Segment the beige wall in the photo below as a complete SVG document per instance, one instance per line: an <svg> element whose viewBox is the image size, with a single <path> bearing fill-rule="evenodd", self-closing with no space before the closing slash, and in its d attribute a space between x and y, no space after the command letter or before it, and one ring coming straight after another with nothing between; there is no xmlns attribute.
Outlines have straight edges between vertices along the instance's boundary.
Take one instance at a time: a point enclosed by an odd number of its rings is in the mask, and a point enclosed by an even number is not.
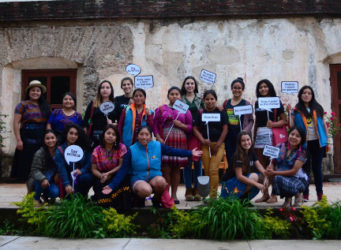
<svg viewBox="0 0 341 250"><path fill-rule="evenodd" d="M9 130L14 107L20 100L21 70L39 68L77 68L77 95L79 102L79 111L83 111L84 107L93 96L99 80L106 78L113 81L116 95L122 93L119 84L120 79L126 75L125 64L134 63L142 68L141 75L154 75L154 88L147 90L147 104L153 108L166 101L167 88L173 85L180 86L184 77L191 74L198 78L201 70L205 69L217 73L217 81L214 87L218 93L218 102L222 103L224 99L231 97L230 82L237 77L242 76L246 83L245 98L255 102L255 85L261 78L267 78L274 83L278 94L280 93L280 82L284 80L299 81L300 86L308 84L314 88L318 100L329 113L331 106L330 96L329 63L341 63L341 19L320 19L308 18L232 20L215 19L195 20L139 20L82 22L46 23L30 23L0 28L0 65L2 69L0 84L1 112L11 114L7 121ZM12 133L6 144L5 153L12 153L15 146ZM282 102L296 104L296 96L282 95ZM201 91L211 87L201 82L200 87Z"/></svg>

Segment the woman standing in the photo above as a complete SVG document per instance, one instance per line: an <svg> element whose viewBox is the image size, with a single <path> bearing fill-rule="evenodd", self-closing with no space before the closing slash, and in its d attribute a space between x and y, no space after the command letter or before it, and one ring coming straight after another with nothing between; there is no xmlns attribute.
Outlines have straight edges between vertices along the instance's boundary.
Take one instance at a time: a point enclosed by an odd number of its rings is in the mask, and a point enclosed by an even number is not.
<svg viewBox="0 0 341 250"><path fill-rule="evenodd" d="M82 126L83 122L81 114L79 114L76 110L76 98L71 92L67 92L63 95L62 100L62 109L57 109L53 110L48 120L47 127L47 129L52 129L57 133L59 142L61 140L61 136L62 132L67 124L74 123L78 125Z"/></svg>
<svg viewBox="0 0 341 250"><path fill-rule="evenodd" d="M253 114L242 115L241 117L234 115L234 107L249 105L251 104L242 98L242 95L245 88L245 84L240 77L232 81L231 86L231 90L234 98L225 100L223 107L227 113L228 121L228 133L225 140L225 144L226 154L228 162L231 167L232 161L231 163L232 157L236 149L237 139L237 135L243 130L249 132L251 135L251 131L254 121Z"/></svg>
<svg viewBox="0 0 341 250"><path fill-rule="evenodd" d="M188 164L184 168L183 172L184 182L186 187L186 191L185 196L186 200L189 201L197 200L197 201L201 200L201 196L199 195L197 190L198 182L197 178L202 175L201 159L199 158L188 159ZM188 76L184 79L181 90L182 96L182 101L188 105L193 119L195 118L197 114L204 106L203 102L198 93L198 84L196 80L193 76ZM188 149L191 150L195 148L200 148L200 141L191 133L188 138ZM192 171L192 164L194 161L194 171Z"/></svg>
<svg viewBox="0 0 341 250"><path fill-rule="evenodd" d="M205 107L202 114L199 113L195 119L194 134L200 141L202 145L201 148L203 152L202 160L204 165L205 171L205 175L210 176L210 197L217 197L217 191L219 180L219 165L223 157L225 149L224 141L227 133L228 132L226 112L218 109L216 104L217 102L217 96L215 90L206 90L203 96ZM202 116L206 114L210 114L219 117L219 121L215 121L207 122L203 121Z"/></svg>
<svg viewBox="0 0 341 250"><path fill-rule="evenodd" d="M43 194L43 198L46 202L50 198L53 200L59 196L59 188L54 182L53 178L57 171L57 167L53 159L54 158L57 145L57 137L56 133L52 130L46 130L43 135L44 141L43 146L35 153L33 158L31 172L27 184L29 192L34 191L35 192L34 199L37 203L41 203L41 194Z"/></svg>
<svg viewBox="0 0 341 250"><path fill-rule="evenodd" d="M121 114L120 121L119 120L118 130L122 139L122 141L127 148L131 145L135 143L137 136L137 132L140 127L148 125L149 127L153 127L153 111L147 108L145 103L146 99L146 94L145 90L141 89L135 89L133 93L133 103L125 108Z"/></svg>
<svg viewBox="0 0 341 250"><path fill-rule="evenodd" d="M294 127L289 132L288 142L276 146L280 148L280 154L266 170L266 175L274 177L273 184L273 194L282 196L280 198L285 197L285 201L282 207L287 207L291 206L292 196L295 196L295 206L302 205L303 201L302 197L302 193L309 186L307 174L301 169L306 160L306 152L303 146L305 142L305 132L302 128ZM275 171L273 164L277 165Z"/></svg>
<svg viewBox="0 0 341 250"><path fill-rule="evenodd" d="M168 96L169 104L163 105L156 109L154 120L154 133L158 141L164 143L168 146L181 149L187 149L187 134L191 133L192 129L192 117L189 110L184 114L180 113L172 107L175 101L181 99L181 90L177 87L171 87L168 91ZM172 188L171 196L176 204L180 203L176 194L180 179L180 166L187 166L187 157L178 157L165 155L162 159L162 171L163 175Z"/></svg>
<svg viewBox="0 0 341 250"><path fill-rule="evenodd" d="M11 173L11 177L16 179L22 182L26 181L30 172L32 160L35 152L40 148L43 142L43 133L46 127L46 123L49 116L49 106L43 94L46 93L46 87L37 80L32 80L29 84L25 91L26 93L25 100L20 102L15 109L13 124L13 130L16 138L17 144Z"/></svg>
<svg viewBox="0 0 341 250"><path fill-rule="evenodd" d="M99 143L99 139L103 131L107 124L115 123L119 119L118 114L118 108L116 104L115 110L109 113L107 118L101 111L99 107L102 103L106 102L110 102L114 103L114 90L110 81L104 79L99 85L97 93L95 100L91 101L87 107L84 118L84 124L87 130L87 134L91 141L91 145L94 149Z"/></svg>
<svg viewBox="0 0 341 250"><path fill-rule="evenodd" d="M104 195L102 192L103 187L107 186L111 181L118 171L122 165L123 160L123 156L127 153L127 149L124 144L120 143L120 138L117 130L112 124L108 124L101 137L100 141L100 145L95 148L92 154L92 165L91 169L95 179L93 188L94 192L94 199L99 205L104 206L112 206L116 209L123 210L122 205L128 202L130 206L130 201L124 201L124 197L128 197L122 193L114 199L109 195Z"/></svg>
<svg viewBox="0 0 341 250"><path fill-rule="evenodd" d="M124 94L120 96L115 97L115 101L117 106L118 106L118 117L120 117L121 113L124 109L124 108L130 104L132 96L133 96L133 81L130 77L126 77L121 80L121 88L124 92Z"/></svg>
<svg viewBox="0 0 341 250"><path fill-rule="evenodd" d="M54 160L58 168L58 172L62 181L62 185L68 195L75 192L84 195L82 196L87 196L88 192L90 188L93 184L93 177L90 171L91 163L91 154L89 144L86 136L84 132L81 127L75 124L68 124L62 134L62 144L57 148ZM66 148L71 145L77 145L82 148L83 152L84 152L83 157L80 161L75 164L74 178L76 177L74 188L74 190L72 186L72 180L71 173L73 170L73 166L67 163L64 157L64 152Z"/></svg>
<svg viewBox="0 0 341 250"><path fill-rule="evenodd" d="M252 141L250 132L242 131L237 135L237 145L236 150L233 157L232 163L223 178L221 193L221 197L225 198L229 196L235 196L242 199L244 198L250 200L258 194L259 190L264 191L265 188L263 184L259 183L259 173L265 174L265 170L259 161L256 154L253 149Z"/></svg>
<svg viewBox="0 0 341 250"><path fill-rule="evenodd" d="M328 147L328 130L324 118L324 111L321 105L316 101L313 89L309 86L304 86L299 90L298 97L299 101L296 105L294 111L293 122L291 123L305 131L307 140L307 150L308 158L307 162L303 168L309 176L311 168L313 171L315 184L317 195L317 199L321 200L323 193L322 160L326 152L326 147ZM304 199L309 200L309 187L304 192Z"/></svg>
<svg viewBox="0 0 341 250"><path fill-rule="evenodd" d="M167 186L166 180L162 177L161 170L161 158L166 155L172 156L191 157L191 156L200 157L202 152L195 149L191 151L172 148L165 145L157 141L152 141L152 132L150 128L142 126L138 132L137 142L129 148L128 153L124 156L123 165L109 185L103 188L103 193L108 194L117 188L128 173L129 171L131 174L131 181L130 181L132 189L139 197L144 198L148 197L154 192L153 203L154 205L159 206L161 201L161 196Z"/></svg>
<svg viewBox="0 0 341 250"><path fill-rule="evenodd" d="M272 140L272 128L283 127L287 122L282 103L280 101L280 108L276 109L272 109L271 112L259 108L257 100L255 106L255 116L256 116L254 129L255 141L255 150L257 154L259 160L263 167L267 167L270 162L270 158L263 155L263 150L266 145L273 145ZM276 92L272 83L268 79L263 79L258 82L256 88L256 94L257 98L264 97L276 97ZM262 202L273 203L277 202L277 197L275 196L270 197L268 189L266 189L262 197L254 202ZM265 139L269 138L269 140L263 140Z"/></svg>

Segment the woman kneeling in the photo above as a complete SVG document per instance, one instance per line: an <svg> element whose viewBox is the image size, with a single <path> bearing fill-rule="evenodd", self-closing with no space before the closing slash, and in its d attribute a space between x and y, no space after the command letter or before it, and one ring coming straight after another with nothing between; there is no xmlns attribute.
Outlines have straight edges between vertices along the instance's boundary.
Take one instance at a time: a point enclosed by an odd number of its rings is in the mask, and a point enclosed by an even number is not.
<svg viewBox="0 0 341 250"><path fill-rule="evenodd" d="M259 161L256 154L253 149L252 141L251 136L247 131L243 131L238 134L237 139L237 147L232 160L232 165L226 173L223 178L221 194L221 197L225 198L229 196L233 197L252 199L258 194L259 190L264 191L265 187L264 185L258 182L259 178L259 172L265 175L265 170Z"/></svg>
<svg viewBox="0 0 341 250"><path fill-rule="evenodd" d="M288 142L277 145L280 149L280 153L277 159L272 162L266 171L266 175L270 176L274 176L273 187L273 194L282 196L280 198L285 197L285 202L283 203L283 207L289 207L291 204L292 196L295 196L295 206L301 205L303 201L302 192L306 189L309 184L307 174L303 171L302 167L306 160L306 152L303 146L306 140L305 132L300 128L295 127L290 130L288 138ZM274 170L274 165L272 164L276 164L276 170Z"/></svg>

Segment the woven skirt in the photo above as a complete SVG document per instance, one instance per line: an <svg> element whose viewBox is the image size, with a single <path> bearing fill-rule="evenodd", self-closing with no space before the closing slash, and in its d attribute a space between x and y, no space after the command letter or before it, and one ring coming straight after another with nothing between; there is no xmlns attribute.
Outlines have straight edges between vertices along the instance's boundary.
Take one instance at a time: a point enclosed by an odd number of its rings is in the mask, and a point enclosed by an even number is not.
<svg viewBox="0 0 341 250"><path fill-rule="evenodd" d="M166 145L175 148L180 149L187 150L187 137L184 131L178 128L174 127L173 127L169 135L165 144ZM183 157L173 156L163 155L162 158L162 166L178 166L178 167L187 165L188 159L187 157ZM163 138L167 138L166 137L169 132L171 127L166 127L164 128L163 129Z"/></svg>

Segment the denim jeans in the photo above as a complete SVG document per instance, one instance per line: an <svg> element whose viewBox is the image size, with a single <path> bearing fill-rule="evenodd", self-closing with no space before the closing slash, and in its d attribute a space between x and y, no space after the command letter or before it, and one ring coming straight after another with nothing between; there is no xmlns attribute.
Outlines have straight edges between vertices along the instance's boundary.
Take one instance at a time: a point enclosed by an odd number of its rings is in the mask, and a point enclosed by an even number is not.
<svg viewBox="0 0 341 250"><path fill-rule="evenodd" d="M323 193L323 185L322 164L322 160L324 156L325 151L325 147L320 148L319 142L318 140L314 140L312 141L308 141L307 144L307 161L303 167L303 168L309 177L309 175L312 168L315 184L317 194L318 193ZM304 192L305 196L309 194L309 184L308 187Z"/></svg>
<svg viewBox="0 0 341 250"><path fill-rule="evenodd" d="M57 185L53 183L50 183L50 186L44 189L41 185L41 183L40 182L36 180L34 183L34 190L35 192L34 199L39 201L42 193L43 193L44 196L48 198L55 198L59 196L59 189Z"/></svg>
<svg viewBox="0 0 341 250"><path fill-rule="evenodd" d="M89 190L93 185L94 181L94 178L92 174L90 173L82 173L78 178L75 184L75 193L79 193L84 196L87 197Z"/></svg>
<svg viewBox="0 0 341 250"><path fill-rule="evenodd" d="M202 175L202 165L201 160L195 161L194 162L194 170L192 170L192 163L193 161L189 159L188 161L188 165L183 169L183 176L185 185L187 189L192 188L192 183L194 184L194 188L197 188L198 184L198 180L197 178ZM194 181L193 179L194 177Z"/></svg>

